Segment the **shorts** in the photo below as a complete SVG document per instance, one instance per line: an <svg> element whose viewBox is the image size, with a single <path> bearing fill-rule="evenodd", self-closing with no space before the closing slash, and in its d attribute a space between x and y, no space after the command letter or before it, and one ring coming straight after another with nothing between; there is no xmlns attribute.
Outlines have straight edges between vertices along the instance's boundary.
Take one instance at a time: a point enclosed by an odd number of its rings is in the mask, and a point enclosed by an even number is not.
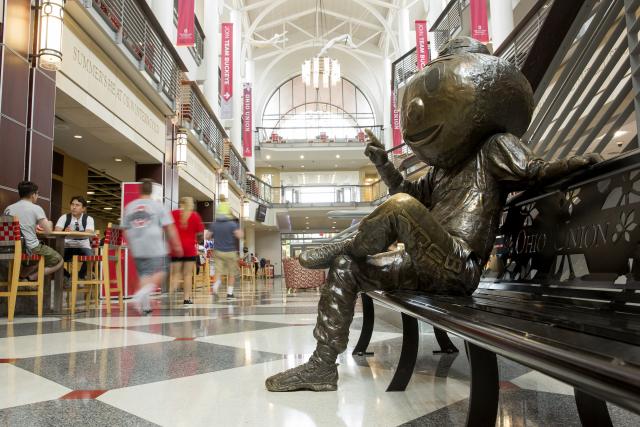
<svg viewBox="0 0 640 427"><path fill-rule="evenodd" d="M134 258L136 268L138 276L139 277L151 276L157 273L167 273L168 261L167 257L154 257L152 258Z"/></svg>
<svg viewBox="0 0 640 427"><path fill-rule="evenodd" d="M238 254L235 252L230 252L214 251L214 259L216 276L222 276L224 275L233 277L239 274L238 261Z"/></svg>
<svg viewBox="0 0 640 427"><path fill-rule="evenodd" d="M198 257L196 256L192 256L190 257L188 256L184 257L173 257L171 258L171 262L196 262Z"/></svg>
<svg viewBox="0 0 640 427"><path fill-rule="evenodd" d="M41 244L36 247L30 250L31 253L35 255L39 255L43 257L45 261L45 267L53 267L59 264L63 259L62 255L60 255L57 251L50 247L43 244Z"/></svg>

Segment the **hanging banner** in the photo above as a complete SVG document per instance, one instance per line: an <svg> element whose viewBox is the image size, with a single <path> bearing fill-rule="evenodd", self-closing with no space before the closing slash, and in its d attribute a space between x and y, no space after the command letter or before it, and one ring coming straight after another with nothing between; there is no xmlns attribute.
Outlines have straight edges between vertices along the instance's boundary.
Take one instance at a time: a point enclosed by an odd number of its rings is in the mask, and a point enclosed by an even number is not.
<svg viewBox="0 0 640 427"><path fill-rule="evenodd" d="M233 94L233 23L222 23L221 32L222 30L221 38L222 42L221 51L221 76L220 95L222 99L221 106L221 119L232 119L233 112L231 99Z"/></svg>
<svg viewBox="0 0 640 427"><path fill-rule="evenodd" d="M194 27L195 13L195 7L194 0L178 0L178 10L177 33L177 39L176 46L193 46L195 43L195 31Z"/></svg>
<svg viewBox="0 0 640 427"><path fill-rule="evenodd" d="M391 95L392 127L392 139L393 147L397 147L403 143L400 122L400 111L397 107L394 93L392 88ZM400 148L393 151L393 154L402 154L402 149Z"/></svg>
<svg viewBox="0 0 640 427"><path fill-rule="evenodd" d="M429 60L428 37L427 20L416 20L415 23L416 47L417 61L417 69L422 70Z"/></svg>
<svg viewBox="0 0 640 427"><path fill-rule="evenodd" d="M243 157L247 158L252 156L252 89L250 83L244 83L243 88L243 124L242 135Z"/></svg>
<svg viewBox="0 0 640 427"><path fill-rule="evenodd" d="M471 37L486 44L489 40L487 9L487 4L486 0L470 0L471 26Z"/></svg>

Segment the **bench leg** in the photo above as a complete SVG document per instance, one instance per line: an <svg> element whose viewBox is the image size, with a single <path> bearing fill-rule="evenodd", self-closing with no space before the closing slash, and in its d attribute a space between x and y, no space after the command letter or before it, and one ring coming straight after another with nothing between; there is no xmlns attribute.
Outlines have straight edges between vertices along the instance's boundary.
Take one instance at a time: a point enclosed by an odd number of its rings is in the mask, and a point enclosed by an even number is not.
<svg viewBox="0 0 640 427"><path fill-rule="evenodd" d="M499 395L499 379L496 354L469 342L465 342L467 353L469 360L471 375L471 388L466 426L495 426L497 414Z"/></svg>
<svg viewBox="0 0 640 427"><path fill-rule="evenodd" d="M417 319L403 313L402 312L403 335L403 340L401 354L394 376L386 391L404 391L406 388L412 376L414 369L417 357L419 342L418 323Z"/></svg>
<svg viewBox="0 0 640 427"><path fill-rule="evenodd" d="M433 354L441 354L445 353L449 354L452 353L456 353L459 351L452 342L446 332L438 328L434 327L434 331L435 337L440 347L440 351L433 351Z"/></svg>
<svg viewBox="0 0 640 427"><path fill-rule="evenodd" d="M368 352L366 351L371 339L374 323L374 307L372 298L364 293L361 293L361 297L363 309L363 323L359 339L353 351L352 355L367 356L373 355L373 352Z"/></svg>
<svg viewBox="0 0 640 427"><path fill-rule="evenodd" d="M605 401L601 400L574 388L574 392L577 408L581 422L583 427L611 427L612 425L607 406Z"/></svg>

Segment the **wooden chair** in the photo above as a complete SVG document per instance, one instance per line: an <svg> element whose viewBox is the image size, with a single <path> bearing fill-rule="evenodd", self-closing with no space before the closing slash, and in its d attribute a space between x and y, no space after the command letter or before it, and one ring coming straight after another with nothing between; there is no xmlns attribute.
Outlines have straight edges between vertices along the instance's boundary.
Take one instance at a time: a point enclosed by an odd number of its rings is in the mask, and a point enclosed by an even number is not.
<svg viewBox="0 0 640 427"><path fill-rule="evenodd" d="M0 260L9 260L9 264L7 282L1 282L0 287L7 288L7 291L0 291L0 297L8 297L8 319L10 322L14 319L16 300L17 296L36 296L38 317L42 317L43 311L44 283L44 257L23 253L20 226L18 218L9 216L0 216ZM20 272L22 261L38 261L37 282L24 281L20 281ZM21 291L20 288L26 288L30 289ZM31 289L35 286L36 290Z"/></svg>
<svg viewBox="0 0 640 427"><path fill-rule="evenodd" d="M97 235L91 238L91 244L94 254L90 256L74 255L72 258L70 270L71 272L71 300L69 303L71 314L75 314L77 298L77 292L85 293L85 306L89 308L92 296L96 308L99 308L99 297L101 286L104 283L100 276L100 266L104 257L100 253L100 237ZM83 263L88 263L87 271L88 279L79 279L79 272Z"/></svg>
<svg viewBox="0 0 640 427"><path fill-rule="evenodd" d="M256 281L254 268L252 264L247 266L243 263L242 262L241 269L241 287L243 282L249 282L251 286L255 289Z"/></svg>
<svg viewBox="0 0 640 427"><path fill-rule="evenodd" d="M210 287L209 265L209 261L208 257L205 257L205 263L200 266L200 270L199 275L197 271L198 267L194 268L193 277L193 282L192 295L196 295L198 289L203 289L206 293L208 295Z"/></svg>
<svg viewBox="0 0 640 427"><path fill-rule="evenodd" d="M122 265L123 230L119 227L109 223L105 233L105 237L101 252L101 257L103 280L105 297L107 308L107 314L111 314L111 294L114 290L118 296L118 303L120 311L123 312L123 288ZM114 261L116 278L112 280L109 265L110 261ZM116 283L116 288L111 288L112 283Z"/></svg>

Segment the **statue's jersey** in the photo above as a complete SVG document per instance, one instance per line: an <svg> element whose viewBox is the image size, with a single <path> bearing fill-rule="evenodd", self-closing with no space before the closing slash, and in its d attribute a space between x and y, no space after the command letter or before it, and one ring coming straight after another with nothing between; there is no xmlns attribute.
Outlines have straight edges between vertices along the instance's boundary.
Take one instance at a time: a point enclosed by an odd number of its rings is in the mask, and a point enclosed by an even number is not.
<svg viewBox="0 0 640 427"><path fill-rule="evenodd" d="M432 168L427 175L417 182L413 183L405 181L399 187L397 192L405 192L420 200L431 212L436 220L454 237L467 247L470 255L474 255L480 265L484 264L490 255L497 231L502 210L509 192L523 189L540 178L543 167L546 163L542 160L534 157L530 150L516 137L510 134L498 134L491 137L474 156L459 167L452 170Z"/></svg>

